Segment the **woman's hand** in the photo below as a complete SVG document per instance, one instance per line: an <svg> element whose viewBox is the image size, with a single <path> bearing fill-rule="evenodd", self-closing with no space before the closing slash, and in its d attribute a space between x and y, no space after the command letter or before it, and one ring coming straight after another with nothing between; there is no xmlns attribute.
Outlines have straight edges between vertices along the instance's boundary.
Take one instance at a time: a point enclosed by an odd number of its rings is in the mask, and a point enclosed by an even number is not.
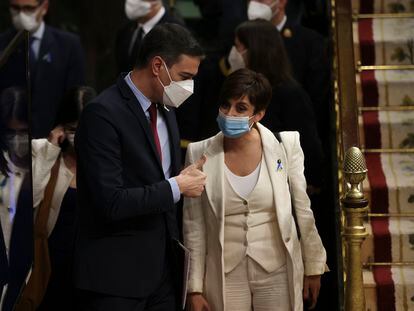
<svg viewBox="0 0 414 311"><path fill-rule="evenodd" d="M49 135L48 140L51 143L56 146L58 146L65 140L66 136L64 129L62 126L58 126L52 130Z"/></svg>
<svg viewBox="0 0 414 311"><path fill-rule="evenodd" d="M313 309L316 305L319 294L321 284L320 279L321 279L321 275L314 275L310 276L304 276L303 300L308 301L309 305L308 309Z"/></svg>
<svg viewBox="0 0 414 311"><path fill-rule="evenodd" d="M188 311L209 311L211 310L207 302L201 293L193 293L188 295L188 299L187 308Z"/></svg>

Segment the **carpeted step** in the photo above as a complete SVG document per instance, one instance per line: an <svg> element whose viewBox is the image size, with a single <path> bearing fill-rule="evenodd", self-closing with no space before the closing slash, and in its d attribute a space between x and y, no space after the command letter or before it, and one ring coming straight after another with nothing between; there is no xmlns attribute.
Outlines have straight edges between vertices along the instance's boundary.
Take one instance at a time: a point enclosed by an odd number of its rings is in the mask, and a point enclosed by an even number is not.
<svg viewBox="0 0 414 311"><path fill-rule="evenodd" d="M384 217L379 217L375 218L371 218L370 222L364 223L367 230L368 236L362 244L361 257L362 263L377 262L414 262L414 217L401 218L397 217L386 218ZM391 253L383 252L382 249L388 245L391 245Z"/></svg>
<svg viewBox="0 0 414 311"><path fill-rule="evenodd" d="M401 311L414 310L414 266L381 266L379 267L374 267L370 270L364 269L363 273L366 304L366 310L375 311L394 311L392 310Z"/></svg>
<svg viewBox="0 0 414 311"><path fill-rule="evenodd" d="M360 118L360 131L361 145L363 148L374 149L395 149L414 148L414 110L409 110L405 111L362 111ZM373 139L371 138L379 135L379 138Z"/></svg>
<svg viewBox="0 0 414 311"><path fill-rule="evenodd" d="M369 107L388 106L414 106L414 89L413 85L414 81L414 70L373 70L371 71L364 71L360 74L356 75L357 91L358 102L359 106Z"/></svg>
<svg viewBox="0 0 414 311"><path fill-rule="evenodd" d="M362 65L403 65L414 64L414 18L406 17L408 18L389 18L361 19L353 23L354 49L356 62L360 61Z"/></svg>
<svg viewBox="0 0 414 311"><path fill-rule="evenodd" d="M414 155L401 153L366 153L365 158L367 163L368 173L368 178L364 180L363 186L364 192L370 203L370 209L372 213L414 213Z"/></svg>
<svg viewBox="0 0 414 311"><path fill-rule="evenodd" d="M352 5L353 11L360 14L383 13L405 13L414 12L414 4L412 0L386 0L388 1L380 0L352 0Z"/></svg>

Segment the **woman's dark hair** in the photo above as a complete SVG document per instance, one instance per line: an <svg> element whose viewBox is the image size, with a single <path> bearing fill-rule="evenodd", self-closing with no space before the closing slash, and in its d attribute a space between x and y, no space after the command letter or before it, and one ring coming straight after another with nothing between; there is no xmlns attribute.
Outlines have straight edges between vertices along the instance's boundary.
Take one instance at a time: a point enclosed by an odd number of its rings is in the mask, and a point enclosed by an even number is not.
<svg viewBox="0 0 414 311"><path fill-rule="evenodd" d="M8 146L6 138L6 135L10 121L15 120L19 121L21 123L28 124L28 110L27 93L25 89L21 87L11 87L3 90L0 96L0 173L7 177L9 171L7 161L4 156L4 152L8 151Z"/></svg>
<svg viewBox="0 0 414 311"><path fill-rule="evenodd" d="M266 109L270 102L272 95L272 88L267 78L263 74L255 72L249 69L240 69L230 74L223 83L219 97L219 105L221 106L229 102L230 99L240 98L244 96L248 96L250 102L254 107L254 113Z"/></svg>
<svg viewBox="0 0 414 311"><path fill-rule="evenodd" d="M190 32L189 30L177 24L166 23L164 24L158 25L151 30L144 38L139 50L136 62L136 68L144 68L154 56L161 56L168 66L171 66L179 61L179 58L183 55L187 55L197 57L203 57L203 50L197 41Z"/></svg>
<svg viewBox="0 0 414 311"><path fill-rule="evenodd" d="M92 87L86 86L77 86L67 90L64 96L59 110L56 119L55 126L59 125L63 125L71 123L78 122L82 111L86 104L92 100L96 95L96 91Z"/></svg>
<svg viewBox="0 0 414 311"><path fill-rule="evenodd" d="M0 96L0 122L6 129L8 123L12 120L16 120L23 123L28 123L28 109L27 92L24 88L20 87L11 87L3 90Z"/></svg>
<svg viewBox="0 0 414 311"><path fill-rule="evenodd" d="M236 28L236 36L241 43L247 48L247 62L246 66L250 69L264 74L273 86L275 86L285 81L294 82L291 71L290 63L280 34L276 27L271 22L260 19L253 20L244 22Z"/></svg>

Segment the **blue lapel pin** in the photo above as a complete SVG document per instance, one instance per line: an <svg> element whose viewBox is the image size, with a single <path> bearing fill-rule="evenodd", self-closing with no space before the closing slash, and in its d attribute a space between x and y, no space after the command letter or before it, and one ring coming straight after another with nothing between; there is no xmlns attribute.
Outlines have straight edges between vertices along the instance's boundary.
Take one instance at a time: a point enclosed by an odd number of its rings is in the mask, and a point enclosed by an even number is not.
<svg viewBox="0 0 414 311"><path fill-rule="evenodd" d="M43 62L44 61L50 63L52 62L51 54L50 53L48 53L46 54L42 57Z"/></svg>
<svg viewBox="0 0 414 311"><path fill-rule="evenodd" d="M277 169L275 170L279 171L283 169L282 163L280 159L278 159L277 162Z"/></svg>

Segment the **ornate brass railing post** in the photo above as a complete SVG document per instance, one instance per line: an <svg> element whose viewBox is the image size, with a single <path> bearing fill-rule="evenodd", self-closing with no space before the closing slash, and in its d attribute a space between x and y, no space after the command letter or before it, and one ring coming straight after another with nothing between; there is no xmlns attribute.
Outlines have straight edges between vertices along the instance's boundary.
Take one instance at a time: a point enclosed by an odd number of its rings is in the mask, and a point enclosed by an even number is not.
<svg viewBox="0 0 414 311"><path fill-rule="evenodd" d="M348 186L345 195L341 200L345 216L345 222L343 234L346 245L346 273L345 296L345 311L365 311L365 298L363 284L361 256L361 245L367 235L363 222L364 216L366 215L368 202L360 188L361 182L365 179L367 170L364 158L360 150L356 147L352 147L345 153L344 166L344 176Z"/></svg>

